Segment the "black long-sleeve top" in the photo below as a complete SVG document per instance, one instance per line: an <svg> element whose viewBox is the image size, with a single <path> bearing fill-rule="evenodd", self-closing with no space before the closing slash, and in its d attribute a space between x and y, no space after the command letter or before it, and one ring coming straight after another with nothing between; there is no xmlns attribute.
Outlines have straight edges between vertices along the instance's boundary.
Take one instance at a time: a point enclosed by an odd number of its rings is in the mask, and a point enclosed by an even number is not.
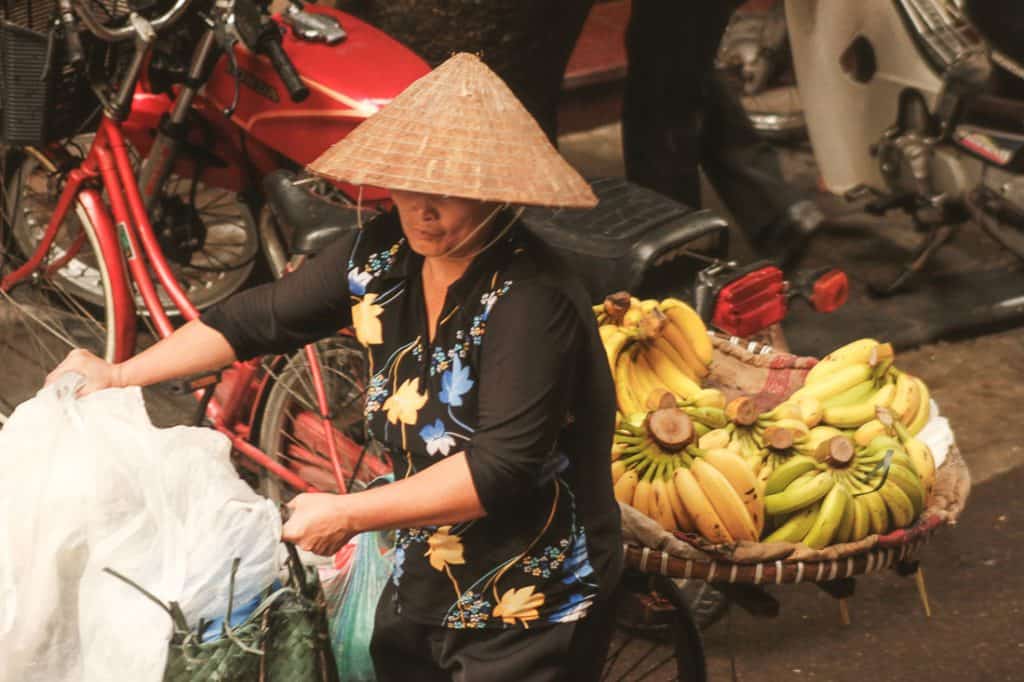
<svg viewBox="0 0 1024 682"><path fill-rule="evenodd" d="M397 479L409 476L454 453L465 451L475 489L487 513L484 518L451 526L402 529L397 532L394 573L398 609L416 621L456 628L523 627L581 619L595 600L607 594L618 578L621 556L618 509L613 498L608 459L614 415L613 388L587 295L547 248L519 224L473 261L463 276L449 287L433 341L429 341L421 276L422 258L408 248L395 212L378 218L360 232L338 240L292 275L242 293L203 314L202 320L225 336L239 358L288 351L352 325L369 354L371 378L364 410L370 433L391 451Z"/></svg>

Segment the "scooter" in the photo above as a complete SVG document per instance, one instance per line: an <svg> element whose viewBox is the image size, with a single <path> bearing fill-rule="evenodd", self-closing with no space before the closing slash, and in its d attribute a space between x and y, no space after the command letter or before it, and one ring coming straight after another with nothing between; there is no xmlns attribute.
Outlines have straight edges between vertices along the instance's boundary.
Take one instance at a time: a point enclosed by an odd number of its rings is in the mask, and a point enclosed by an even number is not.
<svg viewBox="0 0 1024 682"><path fill-rule="evenodd" d="M823 2L819 0L785 0L785 11L789 46L808 133L825 188L852 201L865 200L865 210L879 216L896 209L908 213L925 237L909 261L894 280L874 286L875 293L886 295L900 290L965 222L974 221L1007 250L1024 260L1024 57L1010 28L1024 23L1024 13L1018 3L987 3L976 0L871 0L861 3Z"/></svg>

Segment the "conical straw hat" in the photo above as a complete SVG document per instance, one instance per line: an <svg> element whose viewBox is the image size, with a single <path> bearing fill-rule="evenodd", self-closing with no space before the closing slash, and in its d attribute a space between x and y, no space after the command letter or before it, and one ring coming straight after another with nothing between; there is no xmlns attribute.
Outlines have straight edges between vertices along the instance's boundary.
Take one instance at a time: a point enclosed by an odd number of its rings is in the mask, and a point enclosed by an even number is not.
<svg viewBox="0 0 1024 682"><path fill-rule="evenodd" d="M598 202L586 181L559 155L539 126L503 81L475 56L460 52L412 85L310 164L308 170L336 181L394 189L506 203L587 208Z"/></svg>

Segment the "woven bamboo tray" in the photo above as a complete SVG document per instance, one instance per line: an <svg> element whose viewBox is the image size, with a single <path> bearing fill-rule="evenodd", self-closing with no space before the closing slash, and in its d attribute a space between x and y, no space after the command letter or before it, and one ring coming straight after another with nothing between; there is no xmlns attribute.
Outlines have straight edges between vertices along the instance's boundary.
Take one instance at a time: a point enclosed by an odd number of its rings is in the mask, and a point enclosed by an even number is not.
<svg viewBox="0 0 1024 682"><path fill-rule="evenodd" d="M771 545L745 542L747 551L733 554L735 548L710 546L693 536L677 535L666 543L649 532L637 534L660 546L671 544L676 550L668 551L633 542L624 545L625 566L646 574L658 574L673 578L702 580L712 583L765 585L807 582L822 583L878 572L913 560L938 528L953 524L965 505L970 487L969 473L959 450L953 445L936 474L936 485L928 506L914 526L846 545L837 545L817 551L798 545ZM730 395L745 394L763 396L770 402L778 402L799 387L816 360L775 352L769 347L741 339L712 336L716 352L708 382ZM753 561L759 547L773 558ZM624 508L624 516L640 513ZM634 516L632 526L643 521Z"/></svg>

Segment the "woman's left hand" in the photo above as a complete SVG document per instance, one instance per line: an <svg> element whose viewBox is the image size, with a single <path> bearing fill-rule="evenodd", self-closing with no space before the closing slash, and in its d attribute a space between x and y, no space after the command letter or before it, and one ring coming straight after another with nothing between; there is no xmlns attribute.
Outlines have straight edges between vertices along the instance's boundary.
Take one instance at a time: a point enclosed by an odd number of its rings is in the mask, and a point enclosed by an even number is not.
<svg viewBox="0 0 1024 682"><path fill-rule="evenodd" d="M344 496L325 493L305 493L295 497L287 506L291 511L291 515L283 526L282 537L284 541L292 542L302 549L324 556L334 555L358 532L348 526L344 512Z"/></svg>

